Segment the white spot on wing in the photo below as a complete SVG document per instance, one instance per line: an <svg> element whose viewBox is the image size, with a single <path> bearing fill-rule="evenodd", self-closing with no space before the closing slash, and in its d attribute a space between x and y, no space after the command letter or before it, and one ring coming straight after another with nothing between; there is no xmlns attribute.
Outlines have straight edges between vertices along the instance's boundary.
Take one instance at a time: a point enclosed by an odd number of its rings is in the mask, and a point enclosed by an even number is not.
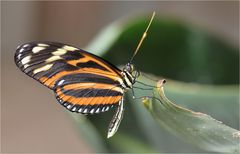
<svg viewBox="0 0 240 154"><path fill-rule="evenodd" d="M58 86L62 85L62 83L66 80L63 79L58 82Z"/></svg>
<svg viewBox="0 0 240 154"><path fill-rule="evenodd" d="M97 111L96 109L95 113L99 113L100 109L101 108L97 108Z"/></svg>
<svg viewBox="0 0 240 154"><path fill-rule="evenodd" d="M22 55L23 54L18 54L17 58L20 59Z"/></svg>
<svg viewBox="0 0 240 154"><path fill-rule="evenodd" d="M64 102L59 98L58 97L58 102L61 104Z"/></svg>
<svg viewBox="0 0 240 154"><path fill-rule="evenodd" d="M68 105L67 107L69 110L72 106L73 105Z"/></svg>
<svg viewBox="0 0 240 154"><path fill-rule="evenodd" d="M64 55L67 51L67 50L59 48L59 49L51 53L54 55L57 56Z"/></svg>
<svg viewBox="0 0 240 154"><path fill-rule="evenodd" d="M20 45L18 45L17 48L17 50L22 46Z"/></svg>
<svg viewBox="0 0 240 154"><path fill-rule="evenodd" d="M24 66L24 69L28 67L30 65L26 64L22 66Z"/></svg>
<svg viewBox="0 0 240 154"><path fill-rule="evenodd" d="M35 74L40 72L49 70L53 65L54 64L50 64L46 65L42 67L36 69L32 72Z"/></svg>
<svg viewBox="0 0 240 154"><path fill-rule="evenodd" d="M46 47L50 45L47 44L39 43L38 46Z"/></svg>
<svg viewBox="0 0 240 154"><path fill-rule="evenodd" d="M55 61L61 59L63 59L59 56L53 56L49 58L44 61L49 62Z"/></svg>
<svg viewBox="0 0 240 154"><path fill-rule="evenodd" d="M64 48L63 49L70 51L72 51L79 50L77 48L66 45L62 47Z"/></svg>
<svg viewBox="0 0 240 154"><path fill-rule="evenodd" d="M37 53L40 52L40 51L45 49L45 47L37 46L33 48L32 51L33 53Z"/></svg>
<svg viewBox="0 0 240 154"><path fill-rule="evenodd" d="M106 111L110 110L109 109L109 106L107 106L105 110Z"/></svg>
<svg viewBox="0 0 240 154"><path fill-rule="evenodd" d="M87 107L83 112L83 113L87 113L88 111Z"/></svg>
<svg viewBox="0 0 240 154"><path fill-rule="evenodd" d="M90 113L93 114L94 113L94 109L91 109Z"/></svg>
<svg viewBox="0 0 240 154"><path fill-rule="evenodd" d="M24 46L23 44L23 48L25 48L29 46L29 44L25 44Z"/></svg>
<svg viewBox="0 0 240 154"><path fill-rule="evenodd" d="M77 111L81 113L83 109L84 108L81 108Z"/></svg>
<svg viewBox="0 0 240 154"><path fill-rule="evenodd" d="M102 110L103 113L105 111L105 107L103 107Z"/></svg>
<svg viewBox="0 0 240 154"><path fill-rule="evenodd" d="M28 63L29 61L30 63L31 56L28 56L24 57L21 61L22 65L24 65Z"/></svg>
<svg viewBox="0 0 240 154"><path fill-rule="evenodd" d="M19 51L19 53L21 53L26 49L23 48L22 47Z"/></svg>
<svg viewBox="0 0 240 154"><path fill-rule="evenodd" d="M73 106L72 111L76 111L76 107L74 107Z"/></svg>

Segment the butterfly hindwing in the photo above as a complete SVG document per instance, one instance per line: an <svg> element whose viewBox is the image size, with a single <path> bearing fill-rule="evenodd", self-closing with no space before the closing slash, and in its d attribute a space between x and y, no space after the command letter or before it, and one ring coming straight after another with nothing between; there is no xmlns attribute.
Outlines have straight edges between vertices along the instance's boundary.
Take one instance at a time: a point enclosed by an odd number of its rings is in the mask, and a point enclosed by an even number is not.
<svg viewBox="0 0 240 154"><path fill-rule="evenodd" d="M122 89L120 87L116 87L116 86L97 83L83 83L81 84L77 83L75 84L70 84L63 86L59 86L56 90L56 97L59 103L66 107L68 109L74 112L87 113L95 113L104 112L108 110L111 107L115 106L121 100L123 93Z"/></svg>
<svg viewBox="0 0 240 154"><path fill-rule="evenodd" d="M107 111L111 107L117 104L121 99L123 94L123 90L121 86L122 80L120 73L121 71L106 61L98 57L80 49L64 44L52 42L31 42L18 47L15 56L15 63L21 70L29 76L35 79L49 88L55 91L56 97L59 103L60 103L68 109L74 112L87 113L97 113Z"/></svg>
<svg viewBox="0 0 240 154"><path fill-rule="evenodd" d="M121 99L123 94L123 90L118 81L115 81L107 76L92 72L93 73L87 72L89 73L83 72L73 74L64 76L59 79L56 83L56 87L55 91L58 102L64 106L68 109L74 112L89 113L97 113L107 111L111 107L117 104Z"/></svg>

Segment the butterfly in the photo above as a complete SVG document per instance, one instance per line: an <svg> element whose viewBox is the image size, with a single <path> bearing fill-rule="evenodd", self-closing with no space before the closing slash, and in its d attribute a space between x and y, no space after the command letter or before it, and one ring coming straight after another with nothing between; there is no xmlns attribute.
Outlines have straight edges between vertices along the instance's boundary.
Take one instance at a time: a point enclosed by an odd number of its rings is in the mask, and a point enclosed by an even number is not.
<svg viewBox="0 0 240 154"><path fill-rule="evenodd" d="M116 132L119 126L123 116L124 108L123 103L124 99L124 95L127 90L132 89L135 82L140 73L136 70L132 61L144 39L145 38L149 27L156 13L154 12L146 30L145 31L130 61L126 64L122 70L118 69L118 68L102 58L83 50L70 45L61 43L44 41L37 41L23 44L17 47L14 59L17 66L20 70L29 76L47 87L53 91L58 102L63 106L70 111L86 114L93 114L107 111L113 107L117 107L116 111L108 127L108 138L113 136Z"/></svg>

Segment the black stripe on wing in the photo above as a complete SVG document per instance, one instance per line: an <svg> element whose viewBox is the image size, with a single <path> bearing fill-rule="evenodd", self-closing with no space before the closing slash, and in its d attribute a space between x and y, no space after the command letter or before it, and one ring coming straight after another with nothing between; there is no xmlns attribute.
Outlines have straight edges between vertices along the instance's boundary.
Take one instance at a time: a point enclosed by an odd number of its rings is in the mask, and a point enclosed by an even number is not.
<svg viewBox="0 0 240 154"><path fill-rule="evenodd" d="M75 73L77 74L72 74L66 75L60 78L56 82L55 88L61 86L68 85L66 84L81 83L104 83L113 85L117 86L121 86L120 85L119 81L117 81L102 75L93 74L89 73Z"/></svg>

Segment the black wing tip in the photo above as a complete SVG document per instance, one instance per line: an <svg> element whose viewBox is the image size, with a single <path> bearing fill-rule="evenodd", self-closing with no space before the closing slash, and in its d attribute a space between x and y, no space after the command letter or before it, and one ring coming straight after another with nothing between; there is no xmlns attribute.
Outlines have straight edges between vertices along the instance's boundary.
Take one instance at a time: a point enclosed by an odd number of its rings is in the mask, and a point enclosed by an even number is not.
<svg viewBox="0 0 240 154"><path fill-rule="evenodd" d="M25 51L28 51L32 49L32 47L36 45L36 42L28 42L30 43L25 43L18 46L17 45L16 51L14 57L14 59L15 63L19 61L23 56L20 55L25 55L23 54L27 52Z"/></svg>
<svg viewBox="0 0 240 154"><path fill-rule="evenodd" d="M18 46L17 45L16 51L14 57L14 61L17 66L20 67L19 62L21 59L22 58L21 53L22 52L25 50L24 47L24 46L28 44L29 43L24 43L26 44L22 44Z"/></svg>
<svg viewBox="0 0 240 154"><path fill-rule="evenodd" d="M14 57L15 64L19 67L21 67L21 64L20 66L19 61L23 59L29 52L30 51L32 51L33 47L37 46L37 44L58 44L58 45L61 43L57 43L48 41L34 41L30 42L24 43L18 46L17 45L16 51Z"/></svg>

